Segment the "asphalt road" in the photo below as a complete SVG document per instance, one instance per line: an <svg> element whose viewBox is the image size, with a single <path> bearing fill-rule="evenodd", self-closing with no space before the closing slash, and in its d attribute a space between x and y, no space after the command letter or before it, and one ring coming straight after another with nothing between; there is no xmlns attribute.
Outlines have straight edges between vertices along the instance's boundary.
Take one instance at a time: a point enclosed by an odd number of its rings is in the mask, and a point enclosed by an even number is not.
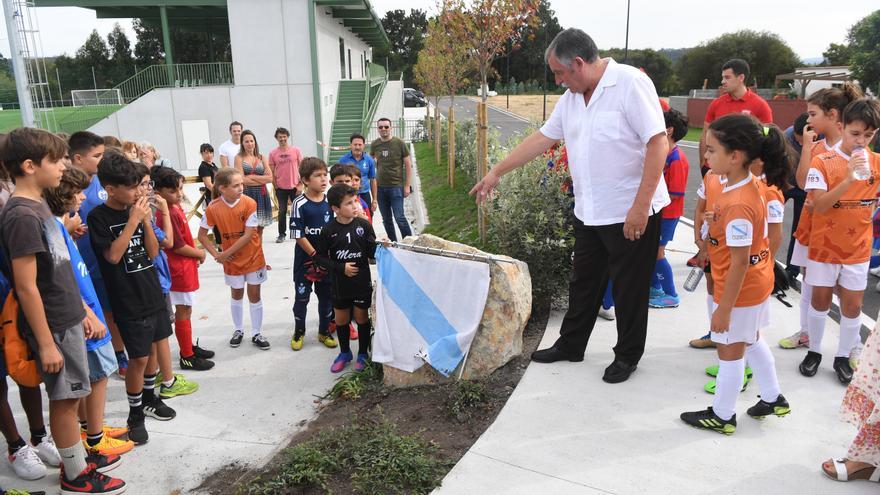
<svg viewBox="0 0 880 495"><path fill-rule="evenodd" d="M489 107L488 116L490 127L499 133L500 142L505 145L510 138L529 129L530 125L527 119L522 118L504 111ZM697 196L696 192L699 186L701 179L698 156L699 152L697 143L682 142L678 145L685 152L691 167L688 178L686 197L685 218L693 219ZM868 286L865 292L862 312L872 319L876 319L880 310L880 294L874 289L878 281L876 277L869 275ZM467 97L455 97L454 103L455 115L456 120L467 119L474 119L476 114L476 102ZM793 216L793 204L790 200L786 205L786 213L783 228L783 243L777 254L777 259L784 264L787 253ZM440 111L445 116L451 100L447 97L440 99ZM834 307L832 311L832 317L839 322L839 315ZM863 327L863 336L868 329Z"/></svg>

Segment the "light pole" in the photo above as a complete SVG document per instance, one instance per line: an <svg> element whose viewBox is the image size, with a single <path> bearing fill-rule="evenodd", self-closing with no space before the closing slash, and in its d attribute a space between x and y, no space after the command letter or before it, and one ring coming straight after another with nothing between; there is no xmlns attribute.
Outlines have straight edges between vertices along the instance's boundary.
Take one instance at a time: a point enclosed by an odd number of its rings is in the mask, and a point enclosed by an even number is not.
<svg viewBox="0 0 880 495"><path fill-rule="evenodd" d="M629 32L630 10L630 0L627 0L626 28L625 49L624 58L623 63L626 63L628 59L628 40Z"/></svg>
<svg viewBox="0 0 880 495"><path fill-rule="evenodd" d="M506 105L507 109L509 109L509 103L510 89L511 91L510 84L510 66L509 68L510 60L511 42L508 38L508 45L506 63L506 83L507 89L506 94L507 92Z"/></svg>

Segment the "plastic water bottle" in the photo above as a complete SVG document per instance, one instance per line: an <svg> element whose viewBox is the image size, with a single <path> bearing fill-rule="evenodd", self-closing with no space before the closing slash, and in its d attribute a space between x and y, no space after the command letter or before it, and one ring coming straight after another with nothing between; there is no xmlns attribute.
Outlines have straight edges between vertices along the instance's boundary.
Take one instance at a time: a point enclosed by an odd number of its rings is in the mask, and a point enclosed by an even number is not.
<svg viewBox="0 0 880 495"><path fill-rule="evenodd" d="M860 147L855 147L852 153L852 157L862 156L864 159L864 164L857 167L854 171L854 175L857 180L867 180L871 177L871 173L870 166L868 162L868 158L867 149Z"/></svg>
<svg viewBox="0 0 880 495"><path fill-rule="evenodd" d="M686 280L683 286L684 289L689 292L694 292L698 286L704 274L703 268L699 267L693 267Z"/></svg>

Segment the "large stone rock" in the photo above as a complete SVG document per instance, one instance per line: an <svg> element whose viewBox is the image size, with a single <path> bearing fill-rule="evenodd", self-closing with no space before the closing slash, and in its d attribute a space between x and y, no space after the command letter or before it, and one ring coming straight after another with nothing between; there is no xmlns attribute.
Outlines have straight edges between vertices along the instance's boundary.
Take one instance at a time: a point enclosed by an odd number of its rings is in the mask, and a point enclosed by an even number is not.
<svg viewBox="0 0 880 495"><path fill-rule="evenodd" d="M403 242L408 244L452 251L490 255L513 261L509 263L490 263L490 287L482 319L471 346L465 363L462 378L473 379L487 376L522 352L522 334L530 316L532 303L530 274L527 263L508 257L493 255L464 244L452 242L429 234L423 234L417 237L408 237ZM447 379L426 364L412 373L384 365L384 383L389 386L404 387L442 383L449 380L457 379L461 366Z"/></svg>

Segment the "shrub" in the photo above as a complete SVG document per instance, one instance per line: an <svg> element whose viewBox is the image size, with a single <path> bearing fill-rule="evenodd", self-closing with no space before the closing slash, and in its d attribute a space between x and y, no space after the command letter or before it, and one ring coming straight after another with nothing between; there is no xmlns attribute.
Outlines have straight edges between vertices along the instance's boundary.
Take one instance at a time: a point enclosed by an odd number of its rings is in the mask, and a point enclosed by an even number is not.
<svg viewBox="0 0 880 495"><path fill-rule="evenodd" d="M570 274L573 240L573 198L569 193L570 177L565 167L548 167L548 159L545 155L505 175L497 187L488 212L488 241L497 248L498 252L528 263L532 281L533 302L534 308L546 308L567 289Z"/></svg>
<svg viewBox="0 0 880 495"><path fill-rule="evenodd" d="M469 189L477 182L477 156L476 149L477 127L474 120L461 120L456 122L455 138L456 142L455 157L455 166L464 172L468 179L468 183L464 185ZM497 162L502 156L502 151L499 141L497 131L489 129L488 133L489 151L489 164ZM441 148L443 155L448 155L448 122L444 120L441 129Z"/></svg>

